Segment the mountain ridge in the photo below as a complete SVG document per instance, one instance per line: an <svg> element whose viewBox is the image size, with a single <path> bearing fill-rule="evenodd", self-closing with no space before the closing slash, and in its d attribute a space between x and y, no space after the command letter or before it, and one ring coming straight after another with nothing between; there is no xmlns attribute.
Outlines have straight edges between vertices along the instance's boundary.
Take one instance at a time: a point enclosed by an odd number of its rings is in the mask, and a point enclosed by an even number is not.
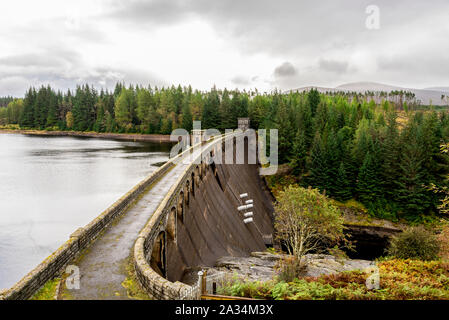
<svg viewBox="0 0 449 320"><path fill-rule="evenodd" d="M381 83L365 81L360 82L355 82L347 83L334 87L309 86L288 90L288 92L299 92L308 91L313 88L315 88L322 93L327 92L337 92L341 91L348 92L356 92L363 93L367 91L376 92L385 91L383 92L400 91L400 90L414 93L417 101L424 105L429 105L431 104L440 106L449 105L449 87L432 87L420 89L403 87ZM442 95L448 98L442 99Z"/></svg>

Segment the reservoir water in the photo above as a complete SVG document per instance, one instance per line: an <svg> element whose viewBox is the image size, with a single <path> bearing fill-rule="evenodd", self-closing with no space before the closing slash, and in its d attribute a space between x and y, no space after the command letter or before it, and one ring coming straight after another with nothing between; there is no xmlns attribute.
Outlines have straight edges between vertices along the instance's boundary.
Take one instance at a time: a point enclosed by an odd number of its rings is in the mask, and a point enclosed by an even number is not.
<svg viewBox="0 0 449 320"><path fill-rule="evenodd" d="M141 180L157 168L156 164L168 160L171 145L166 144L69 137L45 137L14 134L0 134L0 289L9 287L19 280L66 241L77 228L83 227L123 195Z"/></svg>

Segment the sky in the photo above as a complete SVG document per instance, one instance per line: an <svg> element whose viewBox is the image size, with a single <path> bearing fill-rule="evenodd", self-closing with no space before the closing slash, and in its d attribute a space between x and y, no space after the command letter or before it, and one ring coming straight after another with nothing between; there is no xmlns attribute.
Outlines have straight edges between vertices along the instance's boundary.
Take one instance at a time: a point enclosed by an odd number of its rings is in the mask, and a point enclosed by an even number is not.
<svg viewBox="0 0 449 320"><path fill-rule="evenodd" d="M379 82L406 87L420 88L449 85L449 1L445 0L384 0L329 0L311 1L289 0L280 1L252 0L82 0L73 1L47 0L33 1L16 0L0 2L0 95L22 96L29 86L49 85L64 90L86 82L98 88L113 88L117 81L148 86L188 85L205 91L213 86L245 89L256 88L260 91L281 90L310 86L333 87L347 82L368 81Z"/></svg>

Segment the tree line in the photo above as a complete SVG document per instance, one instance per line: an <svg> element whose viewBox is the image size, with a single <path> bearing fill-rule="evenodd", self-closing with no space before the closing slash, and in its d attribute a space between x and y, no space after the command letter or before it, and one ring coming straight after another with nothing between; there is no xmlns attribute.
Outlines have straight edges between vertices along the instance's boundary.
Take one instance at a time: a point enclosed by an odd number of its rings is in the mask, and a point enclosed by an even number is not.
<svg viewBox="0 0 449 320"><path fill-rule="evenodd" d="M207 92L194 90L190 87L173 86L168 88L133 86L126 87L123 83L118 83L112 92L105 90L98 91L89 85L78 86L74 92L68 91L64 93L54 90L49 86L36 89L31 87L26 93L24 99L18 99L10 100L6 108L0 108L0 123L7 124L17 124L24 128L55 130L66 130L129 133L170 134L176 128L192 129L193 120L201 120L205 128L232 129L237 127L237 117L248 117L249 97L253 93L213 89Z"/></svg>
<svg viewBox="0 0 449 320"><path fill-rule="evenodd" d="M188 87L174 86L166 88L130 86L118 83L113 91L101 90L85 85L64 93L54 90L50 87L30 88L23 99L13 99L6 108L0 108L0 122L4 124L16 124L23 128L130 133L170 134L176 127L191 130L193 120L202 120L202 128L233 129L237 127L237 117L250 117L252 128L279 129L279 163L289 163L300 184L317 188L329 196L341 201L354 198L365 205L370 212L380 217L418 219L437 212L439 195L427 189L428 185L444 186L449 169L448 155L440 153L440 145L449 140L449 116L447 112L437 112L430 110L412 112L405 101L398 104L384 99L379 103L367 95L363 96L331 95L321 94L317 91L284 93L277 91L262 94L257 91L221 90L198 91ZM402 121L397 120L400 111ZM404 112L408 117L404 122Z"/></svg>
<svg viewBox="0 0 449 320"><path fill-rule="evenodd" d="M398 121L398 112L395 106L387 101L378 105L373 100L349 101L341 97L328 97L313 90L307 95L292 95L282 96L278 109L277 122L280 132L280 162L289 162L301 184L314 186L334 199L344 201L354 198L365 205L376 216L390 218L405 218L411 220L419 220L436 213L439 197L428 188L432 184L443 186L447 184L446 177L448 170L449 159L447 155L440 152L440 145L449 138L449 116L447 112L425 111L409 112L405 121Z"/></svg>

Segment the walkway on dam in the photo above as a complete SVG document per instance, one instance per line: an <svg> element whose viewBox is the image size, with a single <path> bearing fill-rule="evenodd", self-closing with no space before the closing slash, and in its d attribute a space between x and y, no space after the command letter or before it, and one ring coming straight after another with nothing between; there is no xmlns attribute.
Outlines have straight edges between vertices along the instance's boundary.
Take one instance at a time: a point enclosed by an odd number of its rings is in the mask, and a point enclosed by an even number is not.
<svg viewBox="0 0 449 320"><path fill-rule="evenodd" d="M158 181L129 208L122 216L117 218L80 257L72 263L80 268L80 289L76 290L63 289L63 299L89 300L108 299L129 299L126 289L122 286L122 282L127 278L128 274L127 268L132 248L140 232L157 208L169 190L176 182L181 173L189 166L191 158L187 155L184 161L179 162ZM200 155L200 149L193 152L193 159Z"/></svg>

